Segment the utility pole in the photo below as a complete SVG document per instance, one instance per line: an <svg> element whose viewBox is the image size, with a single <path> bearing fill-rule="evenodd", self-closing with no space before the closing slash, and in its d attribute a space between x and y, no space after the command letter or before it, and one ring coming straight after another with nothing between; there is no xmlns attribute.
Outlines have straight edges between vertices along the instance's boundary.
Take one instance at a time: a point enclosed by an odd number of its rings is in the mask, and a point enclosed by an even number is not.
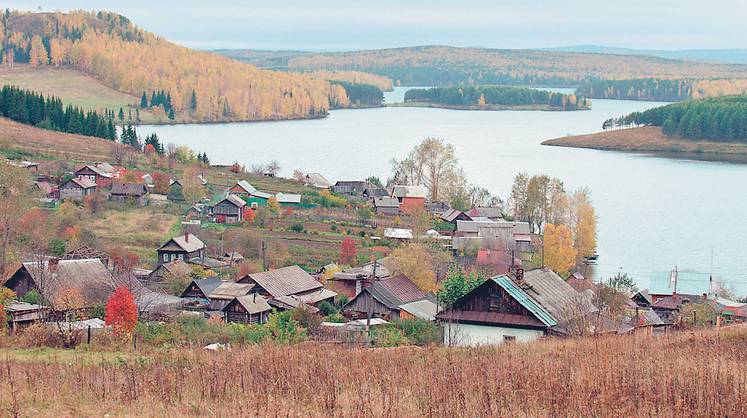
<svg viewBox="0 0 747 418"><path fill-rule="evenodd" d="M264 272L265 271L269 270L268 269L266 257L266 244L265 240L262 240L261 247L262 263Z"/></svg>
<svg viewBox="0 0 747 418"><path fill-rule="evenodd" d="M369 341L370 339L370 325L373 313L373 295L369 289L368 292L370 298L367 305L367 312L366 331L369 335ZM377 263L377 259L374 259L372 277L368 287L370 288L376 280Z"/></svg>

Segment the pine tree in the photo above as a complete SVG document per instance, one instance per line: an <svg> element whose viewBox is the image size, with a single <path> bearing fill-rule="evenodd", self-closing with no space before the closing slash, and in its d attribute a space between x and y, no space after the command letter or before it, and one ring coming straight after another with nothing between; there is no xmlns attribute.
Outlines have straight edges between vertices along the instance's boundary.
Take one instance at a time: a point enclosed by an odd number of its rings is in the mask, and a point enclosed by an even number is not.
<svg viewBox="0 0 747 418"><path fill-rule="evenodd" d="M168 118L171 120L173 120L175 119L175 115L174 110L173 108L169 108L168 114Z"/></svg>
<svg viewBox="0 0 747 418"><path fill-rule="evenodd" d="M140 108L147 108L148 106L148 100L147 96L145 92L142 93L140 104Z"/></svg>
<svg viewBox="0 0 747 418"><path fill-rule="evenodd" d="M124 111L122 107L120 107L118 116L120 121L124 122Z"/></svg>
<svg viewBox="0 0 747 418"><path fill-rule="evenodd" d="M196 93L194 89L193 89L190 102L190 108L193 112L197 110L197 102Z"/></svg>

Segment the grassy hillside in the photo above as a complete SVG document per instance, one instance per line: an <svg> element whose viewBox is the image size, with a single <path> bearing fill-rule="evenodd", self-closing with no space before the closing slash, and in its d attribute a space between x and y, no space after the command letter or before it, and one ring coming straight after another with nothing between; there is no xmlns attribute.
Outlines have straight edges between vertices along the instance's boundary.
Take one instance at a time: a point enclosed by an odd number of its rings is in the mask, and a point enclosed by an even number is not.
<svg viewBox="0 0 747 418"><path fill-rule="evenodd" d="M268 64L277 68L284 64L288 69L303 70L352 70L369 72L391 78L397 85L422 86L434 86L468 84L513 84L575 86L586 80L599 79L623 79L652 77L667 78L709 78L714 77L747 78L747 66L741 65L690 62L651 57L528 50L461 48L442 46L413 47L335 53L301 54L294 52L271 54L232 53L261 64Z"/></svg>
<svg viewBox="0 0 747 418"><path fill-rule="evenodd" d="M105 85L93 77L70 68L37 68L26 65L16 65L13 69L5 68L0 68L0 85L14 85L29 90L59 97L66 105L70 104L81 107L85 110L92 110L100 112L107 109L117 112L120 108L124 109L126 119L130 110L134 121L136 115L135 111L139 103L139 98L129 94L120 92ZM169 121L163 112L154 112L149 109L139 109L140 118L143 123L156 123ZM179 114L176 121L180 120Z"/></svg>
<svg viewBox="0 0 747 418"><path fill-rule="evenodd" d="M111 150L114 145L112 141L80 135L56 132L14 122L4 118L0 118L0 152L7 154L19 154L39 155L69 160L94 161L103 161L111 159Z"/></svg>
<svg viewBox="0 0 747 418"><path fill-rule="evenodd" d="M0 407L11 416L123 416L308 416L371 417L580 416L745 416L747 409L747 367L743 361L747 332L743 325L720 330L694 331L661 337L627 336L545 341L531 344L515 344L469 350L446 348L401 348L367 349L312 343L287 346L271 344L249 345L218 353L195 347L151 349L138 344L139 351L106 351L113 341L94 341L93 350L2 349L3 375Z"/></svg>
<svg viewBox="0 0 747 418"><path fill-rule="evenodd" d="M662 128L653 126L611 130L592 134L562 137L544 141L541 145L556 146L637 152L648 152L674 154L690 154L694 156L712 157L710 159L718 159L731 160L735 157L747 157L747 144L739 143L720 143L711 141L682 139L681 137L664 135Z"/></svg>
<svg viewBox="0 0 747 418"><path fill-rule="evenodd" d="M331 106L339 106L346 103L345 90L322 79L296 73L270 71L203 51L193 50L170 42L136 26L125 17L114 13L76 11L68 13L5 13L0 18L0 43L3 52L1 59L5 67L27 64L33 67L69 67L93 76L103 84L113 89L135 97L138 103L144 91L149 98L156 92L168 97L168 106L155 106L152 110L166 116L172 113L184 120L203 122L214 121L243 121L312 118L325 116Z"/></svg>

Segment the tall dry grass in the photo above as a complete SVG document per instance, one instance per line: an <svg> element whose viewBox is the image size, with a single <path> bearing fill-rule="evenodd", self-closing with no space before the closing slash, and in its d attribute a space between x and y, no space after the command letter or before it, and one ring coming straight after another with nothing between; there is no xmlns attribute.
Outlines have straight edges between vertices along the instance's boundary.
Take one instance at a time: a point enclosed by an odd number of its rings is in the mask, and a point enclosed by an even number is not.
<svg viewBox="0 0 747 418"><path fill-rule="evenodd" d="M705 331L655 338L628 336L570 341L558 340L496 348L466 349L431 348L423 349L355 349L311 343L290 347L270 345L248 347L219 353L190 350L156 351L140 357L130 354L87 353L58 352L42 357L18 356L15 351L0 352L0 415L45 416L129 415L144 416L333 416L350 417L473 416L746 416L747 407L747 328L739 327L720 331Z"/></svg>

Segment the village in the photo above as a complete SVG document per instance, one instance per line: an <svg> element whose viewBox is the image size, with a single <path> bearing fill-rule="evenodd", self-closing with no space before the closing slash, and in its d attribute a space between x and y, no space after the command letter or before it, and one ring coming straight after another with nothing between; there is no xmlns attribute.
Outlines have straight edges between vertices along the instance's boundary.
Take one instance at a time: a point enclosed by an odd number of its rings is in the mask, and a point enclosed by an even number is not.
<svg viewBox="0 0 747 418"><path fill-rule="evenodd" d="M389 184L386 188L378 178L330 181L321 174L296 171L292 179L279 179L277 162L248 171L238 164L220 166L205 164L206 155L193 160L178 157L192 152L184 149L159 152L152 146L137 154L114 145L111 161L69 161L47 155L38 161L5 159L1 170L31 190L4 189L11 211L14 207L25 212L7 213L16 250L4 249L3 305L8 339L71 348L123 331L109 308L123 290L137 312L124 331L132 345L163 342L165 337L152 335L161 325L214 327L232 332L207 332L187 343L222 348L238 341L295 341L312 340L375 347L414 345L475 346L534 341L544 337L579 338L613 334L659 336L694 327L723 327L747 319L747 304L737 301L707 274L674 270L657 273L649 288L640 290L626 274L598 282L583 276L580 267L594 260L591 256L565 271L554 271L544 263L548 244L530 222L514 221L501 206L482 206L482 201L460 211L432 198L423 185Z"/></svg>

